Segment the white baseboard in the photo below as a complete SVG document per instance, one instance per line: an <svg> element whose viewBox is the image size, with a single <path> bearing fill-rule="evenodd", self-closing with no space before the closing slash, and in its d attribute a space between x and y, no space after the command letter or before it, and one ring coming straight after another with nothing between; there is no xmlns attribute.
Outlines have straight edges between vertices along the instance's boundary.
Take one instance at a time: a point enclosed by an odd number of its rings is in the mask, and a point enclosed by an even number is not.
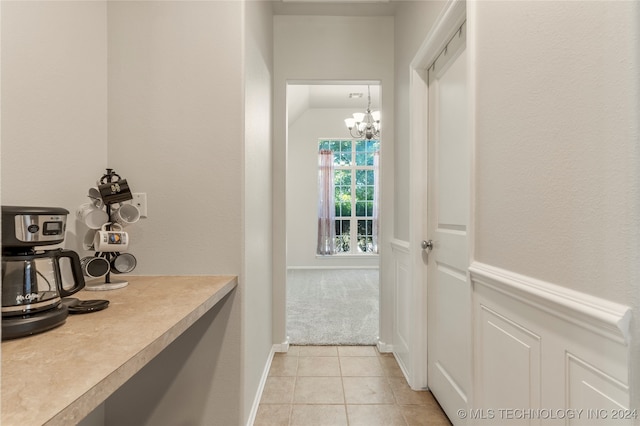
<svg viewBox="0 0 640 426"><path fill-rule="evenodd" d="M247 422L247 426L253 426L255 421L260 402L268 376L275 353L277 352L276 347L282 345L273 345L268 357L268 359L262 374L257 392L253 402L251 410ZM288 348L288 343L286 343L286 344Z"/></svg>
<svg viewBox="0 0 640 426"><path fill-rule="evenodd" d="M288 338L288 336L287 335L287 339L285 342L278 344L274 344L273 347L273 351L277 353L284 353L288 352L290 346Z"/></svg>
<svg viewBox="0 0 640 426"><path fill-rule="evenodd" d="M389 344L387 344L379 340L378 339L377 345L376 343L377 348L380 353L392 353L393 351L393 345Z"/></svg>

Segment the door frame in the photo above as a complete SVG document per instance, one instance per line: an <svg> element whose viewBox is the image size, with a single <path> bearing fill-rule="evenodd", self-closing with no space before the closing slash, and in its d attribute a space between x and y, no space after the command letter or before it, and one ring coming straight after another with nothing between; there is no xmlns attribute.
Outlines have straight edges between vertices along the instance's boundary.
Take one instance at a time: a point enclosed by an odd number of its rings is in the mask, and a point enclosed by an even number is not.
<svg viewBox="0 0 640 426"><path fill-rule="evenodd" d="M412 356L412 377L407 377L413 389L428 389L427 364L427 348L428 344L427 327L427 283L421 243L428 235L424 218L427 214L426 195L428 125L426 118L428 111L428 82L427 69L443 50L449 40L457 31L465 20L467 20L467 33L468 119L471 156L470 185L469 250L470 264L473 257L474 237L474 205L475 194L474 175L475 153L475 69L475 48L472 36L474 28L467 18L468 14L472 17L476 9L472 2L468 3L464 0L449 0L445 6L410 64L410 193L411 197L410 218L410 237L411 281L414 290L416 315L416 342Z"/></svg>

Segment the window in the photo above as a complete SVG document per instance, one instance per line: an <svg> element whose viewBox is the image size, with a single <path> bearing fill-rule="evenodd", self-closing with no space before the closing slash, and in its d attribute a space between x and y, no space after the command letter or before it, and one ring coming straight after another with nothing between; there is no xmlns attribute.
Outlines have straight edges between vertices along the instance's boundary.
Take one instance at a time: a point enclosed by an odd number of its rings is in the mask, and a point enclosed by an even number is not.
<svg viewBox="0 0 640 426"><path fill-rule="evenodd" d="M377 187L379 140L364 140L320 139L319 144L319 151L326 154L330 151L333 161L333 199L335 211L334 227L335 235L325 236L325 238L334 238L334 247L330 250L318 251L318 254L377 254L377 229L378 225L377 214L378 191Z"/></svg>

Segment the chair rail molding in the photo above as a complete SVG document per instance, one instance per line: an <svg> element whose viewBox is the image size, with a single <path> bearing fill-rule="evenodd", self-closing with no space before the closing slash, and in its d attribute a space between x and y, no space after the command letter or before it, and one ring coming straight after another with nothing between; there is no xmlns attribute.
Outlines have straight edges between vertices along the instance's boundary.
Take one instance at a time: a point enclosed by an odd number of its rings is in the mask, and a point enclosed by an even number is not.
<svg viewBox="0 0 640 426"><path fill-rule="evenodd" d="M631 308L627 306L523 275L479 262L473 262L469 269L474 287L485 286L553 315L619 343L628 344L630 335Z"/></svg>

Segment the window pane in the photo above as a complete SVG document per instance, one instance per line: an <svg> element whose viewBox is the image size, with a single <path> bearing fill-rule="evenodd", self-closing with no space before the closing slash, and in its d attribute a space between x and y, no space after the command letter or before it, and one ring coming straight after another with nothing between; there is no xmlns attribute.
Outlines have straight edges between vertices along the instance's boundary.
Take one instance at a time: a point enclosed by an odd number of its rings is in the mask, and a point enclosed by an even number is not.
<svg viewBox="0 0 640 426"><path fill-rule="evenodd" d="M356 216L363 217L361 216L366 216L366 203L364 202L356 202Z"/></svg>
<svg viewBox="0 0 640 426"><path fill-rule="evenodd" d="M373 225L372 220L358 220L357 227L358 248L358 252L373 252L372 227Z"/></svg>
<svg viewBox="0 0 640 426"><path fill-rule="evenodd" d="M373 202L367 202L366 205L366 216L370 217L373 216Z"/></svg>
<svg viewBox="0 0 640 426"><path fill-rule="evenodd" d="M369 185L373 186L375 183L375 174L373 170L367 170L366 177L366 181L367 185Z"/></svg>
<svg viewBox="0 0 640 426"><path fill-rule="evenodd" d="M348 253L350 250L350 220L336 220L336 251L339 253L344 252Z"/></svg>
<svg viewBox="0 0 640 426"><path fill-rule="evenodd" d="M341 186L346 186L350 187L351 185L351 171L349 170L335 170L334 173L334 184L336 187Z"/></svg>

